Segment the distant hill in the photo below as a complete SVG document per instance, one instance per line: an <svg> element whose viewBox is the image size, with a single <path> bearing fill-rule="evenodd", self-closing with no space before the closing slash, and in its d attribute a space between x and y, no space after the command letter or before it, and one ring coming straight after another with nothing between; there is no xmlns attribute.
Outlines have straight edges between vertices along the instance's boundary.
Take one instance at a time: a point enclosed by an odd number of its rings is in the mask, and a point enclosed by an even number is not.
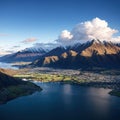
<svg viewBox="0 0 120 120"><path fill-rule="evenodd" d="M85 68L101 67L104 68L120 68L120 48L118 45L114 44L111 42L105 42L107 41L102 42L98 40L93 40L88 42L87 42L83 44L77 44L73 46L69 46L65 48L61 47L54 49L46 54L42 57L33 62L32 66L47 67L65 68L76 68L74 69Z"/></svg>
<svg viewBox="0 0 120 120"><path fill-rule="evenodd" d="M12 54L10 54L0 57L0 61L3 62L31 62L35 60L41 56L47 53L49 51L47 50L46 50L40 47L39 48L31 47L32 48L27 48L25 49Z"/></svg>
<svg viewBox="0 0 120 120"><path fill-rule="evenodd" d="M19 79L14 78L11 76L4 73L8 72L8 69L7 71L2 69L0 69L0 104L5 103L10 100L15 99L13 98L19 97L25 95L32 94L33 92L41 90L41 88L34 84L26 81L23 81Z"/></svg>

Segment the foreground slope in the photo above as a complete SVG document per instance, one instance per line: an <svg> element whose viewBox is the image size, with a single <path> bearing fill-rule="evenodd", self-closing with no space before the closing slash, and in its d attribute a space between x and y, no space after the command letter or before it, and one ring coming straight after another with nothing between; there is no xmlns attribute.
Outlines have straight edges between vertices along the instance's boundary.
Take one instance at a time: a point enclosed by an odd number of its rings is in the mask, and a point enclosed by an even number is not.
<svg viewBox="0 0 120 120"><path fill-rule="evenodd" d="M41 90L41 88L30 82L24 81L23 81L19 79L14 78L6 74L5 73L5 69L3 73L3 69L0 69L0 104L3 103L5 103L10 100L20 96L31 94L36 91L37 91Z"/></svg>

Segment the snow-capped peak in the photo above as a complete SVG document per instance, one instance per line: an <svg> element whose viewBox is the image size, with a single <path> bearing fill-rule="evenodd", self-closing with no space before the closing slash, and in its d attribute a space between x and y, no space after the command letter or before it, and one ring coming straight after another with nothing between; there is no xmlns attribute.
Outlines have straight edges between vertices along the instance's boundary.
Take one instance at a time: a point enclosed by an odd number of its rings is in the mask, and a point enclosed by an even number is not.
<svg viewBox="0 0 120 120"><path fill-rule="evenodd" d="M41 52L44 53L48 52L48 50L46 49L44 49L40 47L31 47L29 48L25 48L25 49L20 51L20 52L24 52L35 53L40 53L38 52L42 53Z"/></svg>

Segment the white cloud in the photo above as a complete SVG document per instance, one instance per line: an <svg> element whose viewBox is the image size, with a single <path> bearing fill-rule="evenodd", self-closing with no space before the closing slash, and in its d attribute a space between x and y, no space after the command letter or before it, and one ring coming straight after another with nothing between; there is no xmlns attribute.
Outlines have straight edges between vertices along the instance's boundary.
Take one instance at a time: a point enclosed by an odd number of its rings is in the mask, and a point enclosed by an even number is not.
<svg viewBox="0 0 120 120"><path fill-rule="evenodd" d="M31 37L33 38L28 38L22 41L24 43L31 43L37 41L37 38Z"/></svg>
<svg viewBox="0 0 120 120"><path fill-rule="evenodd" d="M63 30L56 41L59 43L63 43L65 45L69 43L71 43L72 37L73 39L73 35L71 34L72 33L67 30Z"/></svg>
<svg viewBox="0 0 120 120"><path fill-rule="evenodd" d="M69 40L73 38L73 34L72 36L71 34L68 30L64 30L63 32L62 30L61 36L60 34L59 39L65 40Z"/></svg>
<svg viewBox="0 0 120 120"><path fill-rule="evenodd" d="M77 42L83 42L94 39L98 39L102 41L106 40L109 41L116 42L120 42L120 36L114 37L113 37L116 32L117 34L118 30L113 29L109 27L107 22L104 20L99 19L101 18L95 18L90 21L86 21L82 23L77 24L72 30L71 32L66 30L62 31L62 32L56 41L63 44L69 44Z"/></svg>

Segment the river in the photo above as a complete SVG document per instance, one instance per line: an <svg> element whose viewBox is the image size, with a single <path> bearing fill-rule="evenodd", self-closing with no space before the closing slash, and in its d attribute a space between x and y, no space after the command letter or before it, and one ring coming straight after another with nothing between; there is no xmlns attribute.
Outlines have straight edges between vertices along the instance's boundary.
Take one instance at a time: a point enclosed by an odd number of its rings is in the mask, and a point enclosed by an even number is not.
<svg viewBox="0 0 120 120"><path fill-rule="evenodd" d="M38 82L35 84L39 85L43 88L42 92L37 92L33 94L28 96L24 96L11 101L6 104L2 105L0 105L0 120L120 120L120 98L113 96L112 96L107 93L111 90L109 89L98 88L88 87L82 87L78 85L71 84L55 83L42 83Z"/></svg>

